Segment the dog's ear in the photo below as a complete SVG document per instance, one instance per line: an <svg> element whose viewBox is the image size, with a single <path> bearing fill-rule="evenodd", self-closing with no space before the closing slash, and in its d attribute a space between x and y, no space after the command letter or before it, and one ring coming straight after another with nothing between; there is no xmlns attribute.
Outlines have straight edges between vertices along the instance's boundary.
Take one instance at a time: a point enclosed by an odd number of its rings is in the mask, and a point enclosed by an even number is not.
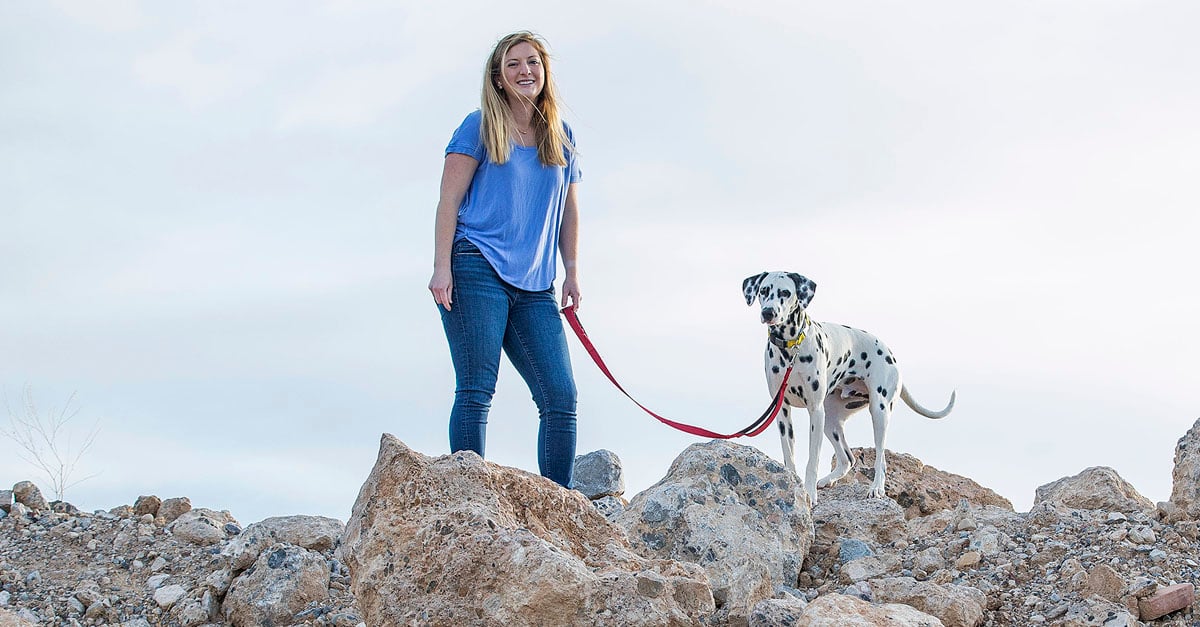
<svg viewBox="0 0 1200 627"><path fill-rule="evenodd" d="M763 278L767 276L766 272L761 273L748 277L743 282L743 291L747 306L751 305L754 301L760 284Z"/></svg>
<svg viewBox="0 0 1200 627"><path fill-rule="evenodd" d="M811 280L797 273L789 273L789 277L795 282L797 299L802 307L807 308L811 302L815 294L816 284Z"/></svg>

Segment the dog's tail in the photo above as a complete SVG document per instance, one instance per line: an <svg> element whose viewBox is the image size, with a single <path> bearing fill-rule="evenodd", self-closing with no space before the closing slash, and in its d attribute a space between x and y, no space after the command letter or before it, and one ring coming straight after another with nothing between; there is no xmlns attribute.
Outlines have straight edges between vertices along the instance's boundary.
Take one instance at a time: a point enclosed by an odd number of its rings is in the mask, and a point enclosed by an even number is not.
<svg viewBox="0 0 1200 627"><path fill-rule="evenodd" d="M933 411L923 407L914 400L905 386L901 390L901 398L912 410L921 415L933 419L939 419L948 415L953 409L955 403L956 393L952 392L948 405L943 409L939 411Z"/></svg>

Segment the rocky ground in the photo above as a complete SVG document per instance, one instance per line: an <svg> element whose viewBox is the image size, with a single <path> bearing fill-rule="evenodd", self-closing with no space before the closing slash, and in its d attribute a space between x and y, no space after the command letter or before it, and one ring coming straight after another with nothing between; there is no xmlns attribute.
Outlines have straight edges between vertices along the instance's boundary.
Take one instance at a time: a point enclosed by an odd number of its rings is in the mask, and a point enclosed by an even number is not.
<svg viewBox="0 0 1200 627"><path fill-rule="evenodd" d="M797 477L754 448L718 441L696 444L681 453L660 483L626 501L619 458L606 450L579 457L576 466L577 491L567 491L540 477L482 461L470 453L427 458L388 435L348 523L302 515L268 519L244 528L226 512L192 508L187 499L139 498L134 504L91 514L46 501L25 481L0 496L0 625L241 626L527 625L888 626L956 627L1057 625L1069 627L1200 626L1194 584L1200 577L1200 420L1177 447L1172 500L1151 504L1110 468L1094 467L1039 487L1031 512L1015 512L1008 501L969 479L926 466L913 456L888 451L887 499L867 498L874 451L855 449L856 470L810 504Z"/></svg>
<svg viewBox="0 0 1200 627"><path fill-rule="evenodd" d="M247 561L239 546L246 544L243 534L254 533L255 525L244 530L224 512L197 510L156 515L160 506L150 511L144 498L140 515L132 506L120 506L108 512L83 513L62 502L35 510L14 502L0 521L0 607L0 625L122 625L128 627L156 625L224 625L235 616L255 614L254 599L238 602L234 588L254 589L251 572L257 564L235 568L236 560ZM308 551L322 568L320 589L282 625L333 625L353 627L361 624L348 589L349 580L344 567L332 557L336 542L326 540L324 550ZM277 591L280 599L297 596L286 578L251 591L263 598ZM292 545L275 544L260 553L285 550ZM185 499L176 499L177 509L191 508Z"/></svg>

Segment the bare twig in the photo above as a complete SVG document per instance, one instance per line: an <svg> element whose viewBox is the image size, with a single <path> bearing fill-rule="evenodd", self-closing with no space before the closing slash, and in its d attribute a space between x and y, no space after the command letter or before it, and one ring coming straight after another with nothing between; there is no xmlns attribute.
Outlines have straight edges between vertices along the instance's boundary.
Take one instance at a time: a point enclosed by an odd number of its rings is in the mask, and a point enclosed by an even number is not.
<svg viewBox="0 0 1200 627"><path fill-rule="evenodd" d="M99 430L98 420L82 439L82 443L77 446L73 443L75 433L67 429L68 424L79 414L79 408L72 408L76 401L75 393L71 394L61 409L52 409L43 414L36 405L31 387L27 385L23 389L20 408L16 412L5 398L5 405L9 418L9 425L0 429L0 433L12 440L20 447L19 457L43 472L49 480L56 499L63 500L67 489L95 476L91 475L76 479L73 476L80 460L94 442Z"/></svg>

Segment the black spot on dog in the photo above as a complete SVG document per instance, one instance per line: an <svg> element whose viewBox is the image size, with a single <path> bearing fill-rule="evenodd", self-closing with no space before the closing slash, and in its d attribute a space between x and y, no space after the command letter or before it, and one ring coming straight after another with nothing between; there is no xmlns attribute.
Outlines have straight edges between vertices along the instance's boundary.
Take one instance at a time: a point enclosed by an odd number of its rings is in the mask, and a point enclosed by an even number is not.
<svg viewBox="0 0 1200 627"><path fill-rule="evenodd" d="M862 352L860 356L861 359L865 361L868 357L868 356L866 352Z"/></svg>
<svg viewBox="0 0 1200 627"><path fill-rule="evenodd" d="M777 374L781 371L780 370L779 366L772 366L772 372L776 374Z"/></svg>
<svg viewBox="0 0 1200 627"><path fill-rule="evenodd" d="M832 435L834 442L838 442L840 438L839 437L838 433L834 432Z"/></svg>
<svg viewBox="0 0 1200 627"><path fill-rule="evenodd" d="M887 408L886 407L884 403L880 403L880 409L886 411Z"/></svg>
<svg viewBox="0 0 1200 627"><path fill-rule="evenodd" d="M851 359L848 364L848 366L852 368L856 366L856 361L853 359Z"/></svg>
<svg viewBox="0 0 1200 627"><path fill-rule="evenodd" d="M781 433L781 435L786 435L786 425L784 421L779 421L778 423L778 427Z"/></svg>
<svg viewBox="0 0 1200 627"><path fill-rule="evenodd" d="M890 355L885 358L886 362L890 365L895 363L895 361L892 356L891 357Z"/></svg>
<svg viewBox="0 0 1200 627"><path fill-rule="evenodd" d="M818 391L819 387L819 381L813 381L812 384L812 389L814 392Z"/></svg>
<svg viewBox="0 0 1200 627"><path fill-rule="evenodd" d="M877 349L877 355L883 355L883 353L882 349Z"/></svg>
<svg viewBox="0 0 1200 627"><path fill-rule="evenodd" d="M872 362L868 361L867 361L864 366L864 368L869 370Z"/></svg>
<svg viewBox="0 0 1200 627"><path fill-rule="evenodd" d="M860 408L866 405L869 401L861 400L855 400L849 402L845 405L846 409L851 410L855 410Z"/></svg>
<svg viewBox="0 0 1200 627"><path fill-rule="evenodd" d="M801 363L811 363L815 360L813 355L806 355L798 358L797 361Z"/></svg>

